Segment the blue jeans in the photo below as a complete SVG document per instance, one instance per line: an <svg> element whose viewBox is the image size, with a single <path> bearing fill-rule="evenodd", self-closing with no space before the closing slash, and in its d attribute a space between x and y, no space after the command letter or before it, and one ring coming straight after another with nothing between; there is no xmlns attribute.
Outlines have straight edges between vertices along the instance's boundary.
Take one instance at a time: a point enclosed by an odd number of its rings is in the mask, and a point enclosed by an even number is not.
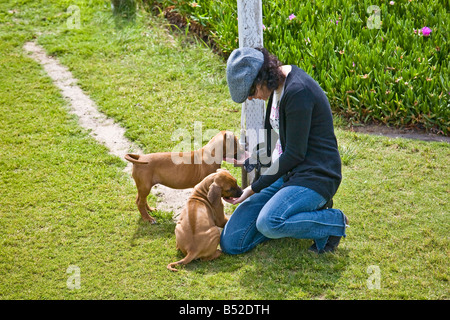
<svg viewBox="0 0 450 320"><path fill-rule="evenodd" d="M253 248L258 244L268 240L286 237L301 239L314 239L318 250L325 248L329 235L345 237L345 217L341 210L333 209L317 210L325 205L326 201L321 195L311 189L299 186L289 186L281 188L284 179L280 178L270 186L253 195L240 204L232 215L222 232L220 245L223 252L230 254L236 254L243 253Z"/></svg>

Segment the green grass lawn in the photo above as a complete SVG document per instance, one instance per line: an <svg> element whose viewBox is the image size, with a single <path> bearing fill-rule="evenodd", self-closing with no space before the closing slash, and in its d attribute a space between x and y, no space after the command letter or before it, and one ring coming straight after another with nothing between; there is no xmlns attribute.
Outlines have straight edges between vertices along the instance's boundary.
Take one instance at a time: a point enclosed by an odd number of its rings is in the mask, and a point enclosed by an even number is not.
<svg viewBox="0 0 450 320"><path fill-rule="evenodd" d="M34 38L71 70L81 86L107 115L112 117L127 129L127 136L148 152L171 150L179 141L171 139L174 131L181 128L194 132L194 121L201 121L204 129L238 129L240 119L240 106L231 102L225 80L225 62L191 38L168 32L162 20L140 13L135 22L123 22L111 16L109 3L104 1L51 1L44 7L37 2L9 0L0 4L0 244L0 299L450 299L448 274L450 193L449 144L369 136L336 129L342 157L344 180L335 198L335 206L343 210L350 220L347 236L335 254L316 255L307 251L311 240L281 239L262 244L249 253L237 256L224 255L212 262L195 261L176 273L168 272L166 265L183 257L175 248L174 226L169 212L157 212L158 225L150 225L142 221L134 203L136 193L134 183L122 170L126 166L79 127L75 117L67 113L66 102L41 67L22 50L23 43ZM67 29L67 7L73 4L80 6L81 29ZM69 289L66 283L71 274L65 273L71 264L80 268L80 289ZM372 266L379 270L380 289L369 289L375 274L370 273ZM239 170L230 168L235 176L239 178Z"/></svg>

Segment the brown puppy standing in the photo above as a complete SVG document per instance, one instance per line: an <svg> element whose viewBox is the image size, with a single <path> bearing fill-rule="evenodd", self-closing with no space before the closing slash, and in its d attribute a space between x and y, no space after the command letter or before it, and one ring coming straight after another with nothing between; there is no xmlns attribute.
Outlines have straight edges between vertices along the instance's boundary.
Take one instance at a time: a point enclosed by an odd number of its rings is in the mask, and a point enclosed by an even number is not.
<svg viewBox="0 0 450 320"><path fill-rule="evenodd" d="M136 203L143 220L156 223L155 219L149 215L148 211L152 211L155 209L148 207L147 198L151 189L156 184L161 184L174 189L184 189L193 187L207 176L221 167L222 160L226 158L232 158L236 159L240 148L237 137L231 131L221 131L208 142L203 148L190 152L167 152L142 155L129 154L125 155L125 159L133 163L132 175L134 179L138 192Z"/></svg>
<svg viewBox="0 0 450 320"><path fill-rule="evenodd" d="M220 232L217 227L223 228L228 220L224 213L224 208L221 198L237 198L242 194L242 190L237 184L236 179L226 170L220 169L215 173L211 174L205 178L202 182L196 185L191 195L181 213L180 218L176 226L175 230L177 249L181 250L186 256L182 260L168 264L167 268L172 271L179 271L173 267L179 264L186 264L197 258L204 260L212 260L220 256L221 250L217 250L220 240Z"/></svg>

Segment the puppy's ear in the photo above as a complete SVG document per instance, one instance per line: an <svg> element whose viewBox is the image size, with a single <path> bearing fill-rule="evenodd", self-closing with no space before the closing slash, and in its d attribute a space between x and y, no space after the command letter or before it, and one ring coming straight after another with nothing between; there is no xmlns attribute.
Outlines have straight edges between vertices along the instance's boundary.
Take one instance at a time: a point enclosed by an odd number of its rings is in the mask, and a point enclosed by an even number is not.
<svg viewBox="0 0 450 320"><path fill-rule="evenodd" d="M220 186L216 183L214 182L210 185L209 190L207 196L208 201L214 206L221 204L221 194L222 190Z"/></svg>
<svg viewBox="0 0 450 320"><path fill-rule="evenodd" d="M216 139L217 143L217 144L210 152L211 159L216 157L216 148L219 153L217 156L220 156L220 153L222 149L222 145L224 145L226 140L226 134L227 133L219 135L218 133L214 138ZM221 164L222 158L219 159L219 160Z"/></svg>
<svg viewBox="0 0 450 320"><path fill-rule="evenodd" d="M236 136L231 132L225 132L224 137L224 157L233 158L234 158L238 150L238 141Z"/></svg>
<svg viewBox="0 0 450 320"><path fill-rule="evenodd" d="M224 131L222 137L223 141L222 139L223 147L223 156L225 157L227 150L228 146L228 142L227 131Z"/></svg>

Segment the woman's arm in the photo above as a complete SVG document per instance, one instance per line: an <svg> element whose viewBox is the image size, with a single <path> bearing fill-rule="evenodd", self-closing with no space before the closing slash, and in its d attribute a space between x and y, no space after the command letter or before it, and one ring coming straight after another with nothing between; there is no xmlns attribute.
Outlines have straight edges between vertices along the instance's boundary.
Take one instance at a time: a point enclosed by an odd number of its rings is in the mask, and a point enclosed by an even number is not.
<svg viewBox="0 0 450 320"><path fill-rule="evenodd" d="M287 95L285 99L284 106L285 128L280 127L280 139L285 139L285 146L282 154L257 181L252 183L251 188L253 192L258 192L267 187L277 180L282 176L300 164L305 158L307 151L309 132L311 127L312 115L314 105L312 93L305 88L292 93ZM281 129L285 133L283 137Z"/></svg>

